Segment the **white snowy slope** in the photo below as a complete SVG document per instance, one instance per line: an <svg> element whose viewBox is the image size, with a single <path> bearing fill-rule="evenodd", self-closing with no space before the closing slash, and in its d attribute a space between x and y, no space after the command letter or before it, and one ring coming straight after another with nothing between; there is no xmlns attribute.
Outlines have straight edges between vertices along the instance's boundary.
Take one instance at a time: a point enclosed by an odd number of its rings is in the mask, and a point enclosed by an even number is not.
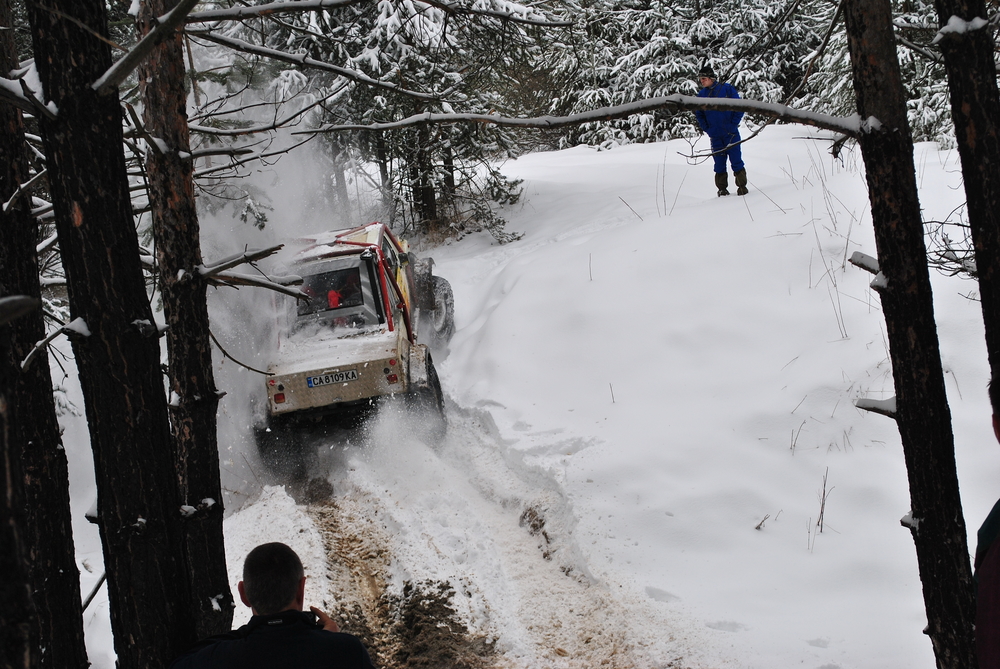
<svg viewBox="0 0 1000 669"><path fill-rule="evenodd" d="M385 549L372 552L371 578L398 593L406 582L449 582L456 592L453 607L470 630L495 639L499 666L773 667L864 668L933 666L912 540L898 520L910 509L898 434L891 420L853 408L858 398L887 399L893 394L882 316L867 273L845 262L855 250L876 256L860 156L849 151L835 161L824 142L802 127L771 127L743 148L752 190L746 198L715 198L710 164L688 164L684 141L594 151L584 147L525 156L504 166L506 175L524 179L523 201L505 213L511 230L525 232L522 240L501 247L482 234L428 251L455 291L457 330L448 355L437 362L448 401L449 436L430 445L389 409L362 439L322 445L342 536L363 536ZM228 505L227 548L234 583L245 551L264 540L292 541L309 563L312 602L335 608L355 595L337 589L351 579L328 556L320 515L256 480L247 426L258 377L220 360L221 432ZM1000 491L995 482L1000 452L990 428L985 387L988 371L975 283L932 274L967 524L971 538ZM957 154L920 144L915 158L926 220L944 220L963 200ZM296 212L303 186L279 164L268 183L285 201L288 220L309 220L297 229L250 231L237 222L217 221L208 246L226 252L229 234L258 247L275 235L313 232L319 223L315 211ZM266 348L262 312L239 299L213 297L213 329L252 364ZM112 667L103 592L88 617L94 666ZM99 547L81 533L80 558L99 565ZM78 474L73 498L93 497L91 481ZM822 531L817 528L826 476Z"/></svg>

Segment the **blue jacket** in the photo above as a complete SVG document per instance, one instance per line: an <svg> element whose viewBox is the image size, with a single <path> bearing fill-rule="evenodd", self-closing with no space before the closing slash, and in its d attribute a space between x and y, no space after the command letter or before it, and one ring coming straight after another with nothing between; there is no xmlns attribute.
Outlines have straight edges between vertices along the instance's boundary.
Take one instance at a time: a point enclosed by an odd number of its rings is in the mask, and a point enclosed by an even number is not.
<svg viewBox="0 0 1000 669"><path fill-rule="evenodd" d="M743 112L714 110L696 110L695 115L700 127L711 137L727 137L737 132L737 128L744 114ZM715 81L712 85L699 90L698 97L709 98L727 98L740 99L739 93L731 84Z"/></svg>

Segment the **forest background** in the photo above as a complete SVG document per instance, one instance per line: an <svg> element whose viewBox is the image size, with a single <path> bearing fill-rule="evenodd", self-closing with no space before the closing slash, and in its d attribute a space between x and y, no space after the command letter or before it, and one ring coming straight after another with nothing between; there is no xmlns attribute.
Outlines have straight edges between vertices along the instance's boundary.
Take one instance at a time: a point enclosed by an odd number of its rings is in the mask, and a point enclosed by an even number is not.
<svg viewBox="0 0 1000 669"><path fill-rule="evenodd" d="M499 0L467 3L322 0L251 5L186 1L178 3L29 2L0 4L3 47L4 156L11 158L3 178L3 296L40 295L45 315L14 328L4 347L4 440L10 573L11 615L4 646L27 642L24 664L81 665L80 603L58 601L73 594L72 544L65 520L65 457L60 454L50 379L25 377L48 368L40 342L48 335L70 335L80 367L101 494L96 518L103 535L116 640L143 638L145 643L115 643L122 666L156 666L205 631L227 628L228 588L220 574L221 516L214 420L217 396L205 356L211 356L204 290L207 285L253 285L294 294L294 277L264 277L233 271L271 251L246 251L213 264L202 262L196 211L231 209L249 225L267 226L268 199L239 176L308 142L319 143L329 189L317 196L316 209L358 210L358 220L387 220L397 232L430 243L485 228L501 243L512 240L500 210L520 197L519 185L500 175L496 162L532 151L589 143L601 148L696 135L689 110L698 68L706 62L750 99L748 134L778 116L841 132L832 145L857 138L866 152L876 225L892 223L892 201L912 182L912 139L965 147L952 129L956 95L947 35L989 35L988 63L978 62L993 81L983 100L995 104L994 24L983 4L964 6L955 26L947 3L765 2L545 2L526 6ZM970 265L976 217L959 212L936 227L937 262L981 277L988 338L995 334L989 256ZM930 618L939 663L954 655L936 622L950 618L968 636L969 579L967 565L958 569L957 609ZM899 375L910 373L893 350L899 406L871 407L898 420L905 445L915 400L934 408L938 401L919 387L907 398ZM862 55L871 26L888 29L895 61L878 53L879 72L866 72ZM169 361L164 392L152 311L163 305ZM901 104L903 121L880 127L874 112L878 93ZM903 184L878 183L871 159L881 157ZM879 249L889 299L896 295L889 247ZM30 588L55 573L63 574L69 587ZM73 659L34 656L39 646L68 651ZM167 611L153 617L139 604L167 600ZM23 313L27 302L7 302L5 320ZM910 147L909 174L893 162ZM906 139L900 146L872 143L881 136ZM380 197L360 201L361 183ZM933 521L913 538L934 537ZM887 318L912 311L887 307ZM47 647L38 637L65 641ZM181 520L168 510L188 508ZM879 264L860 260L877 275Z"/></svg>

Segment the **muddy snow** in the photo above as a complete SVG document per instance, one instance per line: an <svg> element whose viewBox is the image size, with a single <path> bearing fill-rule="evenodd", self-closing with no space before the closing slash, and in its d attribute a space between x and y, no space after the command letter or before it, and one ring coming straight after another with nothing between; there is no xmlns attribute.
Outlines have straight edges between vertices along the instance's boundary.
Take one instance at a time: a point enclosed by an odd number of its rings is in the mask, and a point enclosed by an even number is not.
<svg viewBox="0 0 1000 669"><path fill-rule="evenodd" d="M333 485L326 499L311 486L296 482L265 487L259 498L226 521L227 547L234 589L245 553L263 541L283 541L296 548L307 565L307 600L334 613L345 630L362 638L379 667L614 667L712 667L691 624L664 614L622 587L613 588L590 573L572 534L576 521L569 501L551 472L526 464L523 456L502 441L488 412L448 405L448 435L439 443L428 443L413 435L411 416L390 405L369 426L316 443L320 458L311 475L324 477ZM238 612L236 624L249 618L246 610Z"/></svg>

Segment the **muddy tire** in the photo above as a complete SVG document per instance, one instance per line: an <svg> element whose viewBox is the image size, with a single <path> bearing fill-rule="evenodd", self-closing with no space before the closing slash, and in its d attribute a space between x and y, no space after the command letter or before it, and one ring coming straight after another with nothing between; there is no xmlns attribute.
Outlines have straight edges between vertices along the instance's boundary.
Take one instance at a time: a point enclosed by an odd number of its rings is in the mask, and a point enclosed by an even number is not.
<svg viewBox="0 0 1000 669"><path fill-rule="evenodd" d="M443 393L438 376L429 350L425 355L425 366L426 378L425 382L414 385L407 398L410 411L414 416L420 429L428 437L435 440L441 439L446 431L446 424Z"/></svg>
<svg viewBox="0 0 1000 669"><path fill-rule="evenodd" d="M316 454L315 444L303 431L292 426L272 423L265 427L254 429L254 433L259 459L264 468L266 476L275 483L284 484L307 479L315 462Z"/></svg>
<svg viewBox="0 0 1000 669"><path fill-rule="evenodd" d="M452 288L447 280L433 274L433 260L429 258L414 259L414 277L417 296L415 304L420 313L418 337L422 342L427 343L437 354L443 354L455 331L454 316L454 298Z"/></svg>
<svg viewBox="0 0 1000 669"><path fill-rule="evenodd" d="M438 276L431 276L431 288L432 304L428 324L431 335L431 342L435 349L440 350L445 348L450 341L455 332L454 313L454 297L452 288L447 280Z"/></svg>

